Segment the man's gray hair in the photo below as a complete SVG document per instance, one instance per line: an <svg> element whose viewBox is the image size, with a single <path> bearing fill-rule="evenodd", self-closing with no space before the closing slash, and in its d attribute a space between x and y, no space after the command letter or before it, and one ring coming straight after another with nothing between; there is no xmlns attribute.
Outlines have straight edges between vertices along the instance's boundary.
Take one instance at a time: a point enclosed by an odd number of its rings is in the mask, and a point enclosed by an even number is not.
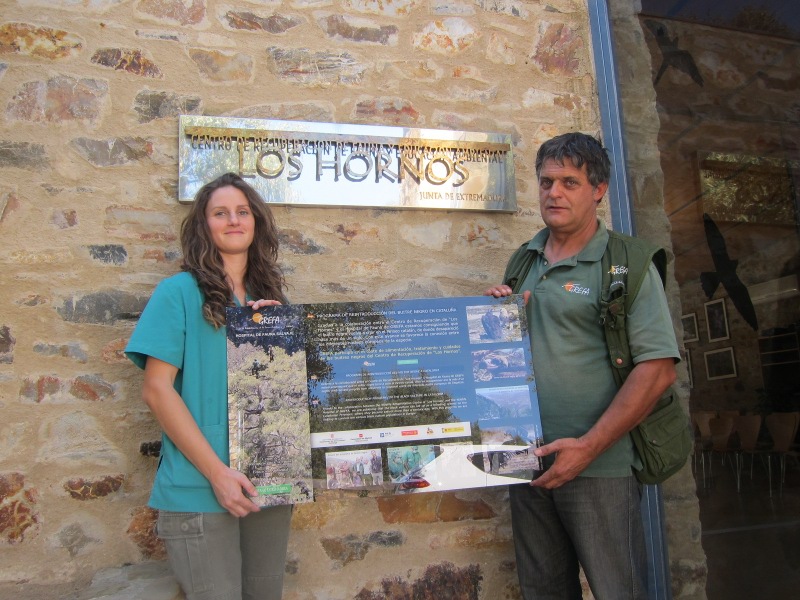
<svg viewBox="0 0 800 600"><path fill-rule="evenodd" d="M579 169L585 164L589 182L593 186L608 182L610 177L610 161L607 154L600 141L592 136L578 132L571 132L554 137L543 143L538 150L535 164L536 172L538 178L545 160L551 159L562 165L565 159L569 158L574 166Z"/></svg>

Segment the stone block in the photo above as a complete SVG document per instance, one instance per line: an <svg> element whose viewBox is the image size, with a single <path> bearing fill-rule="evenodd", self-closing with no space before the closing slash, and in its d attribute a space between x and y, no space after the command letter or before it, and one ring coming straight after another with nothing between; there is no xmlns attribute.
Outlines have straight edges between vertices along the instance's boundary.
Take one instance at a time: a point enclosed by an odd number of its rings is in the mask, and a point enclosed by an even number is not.
<svg viewBox="0 0 800 600"><path fill-rule="evenodd" d="M36 536L39 529L40 518L37 508L39 498L35 489L25 487L25 479L23 474L16 472L0 473L0 544L18 544L24 541L26 537Z"/></svg>
<svg viewBox="0 0 800 600"><path fill-rule="evenodd" d="M429 9L432 14L438 16L469 16L474 15L476 11L475 6L477 3L458 1L460 0L431 0Z"/></svg>
<svg viewBox="0 0 800 600"><path fill-rule="evenodd" d="M250 31L262 31L276 35L283 34L293 28L303 24L305 21L301 17L293 15L284 15L275 13L268 16L262 16L249 11L235 10L226 10L224 15L220 16L220 21L230 29Z"/></svg>
<svg viewBox="0 0 800 600"><path fill-rule="evenodd" d="M53 211L51 221L58 229L66 229L74 227L78 224L78 220L77 211L73 209L57 209Z"/></svg>
<svg viewBox="0 0 800 600"><path fill-rule="evenodd" d="M530 11L525 8L525 2L517 0L475 0L475 3L483 10L487 12L493 13L526 19L530 18Z"/></svg>
<svg viewBox="0 0 800 600"><path fill-rule="evenodd" d="M438 521L437 513L441 497L440 493L433 492L431 493L384 497L377 498L377 505L383 519L387 523L433 523Z"/></svg>
<svg viewBox="0 0 800 600"><path fill-rule="evenodd" d="M183 44L187 43L189 38L186 34L173 31L149 30L143 30L137 29L134 34L140 38L146 40L154 40L176 42Z"/></svg>
<svg viewBox="0 0 800 600"><path fill-rule="evenodd" d="M105 264L116 265L124 265L128 259L128 253L124 246L116 244L89 245L87 248L91 257L95 260Z"/></svg>
<svg viewBox="0 0 800 600"><path fill-rule="evenodd" d="M2 325L0 328L0 363L5 364L10 364L13 362L16 340L12 334L10 328L6 325Z"/></svg>
<svg viewBox="0 0 800 600"><path fill-rule="evenodd" d="M139 507L134 512L126 533L136 545L139 549L143 558L157 560L164 560L166 557L166 551L163 543L157 536L156 531L157 511L148 507Z"/></svg>
<svg viewBox="0 0 800 600"><path fill-rule="evenodd" d="M110 102L108 84L102 80L84 78L80 79L59 75L44 81L32 81L22 84L7 105L6 115L9 119L45 123L60 123L66 121L84 121L93 124L99 120L106 104ZM32 147L39 144L27 144ZM0 146L0 157L3 150Z"/></svg>
<svg viewBox="0 0 800 600"><path fill-rule="evenodd" d="M0 54L23 54L53 60L71 57L77 55L83 47L83 40L78 36L63 30L17 22L18 23L6 23L0 26Z"/></svg>
<svg viewBox="0 0 800 600"><path fill-rule="evenodd" d="M29 401L39 403L59 392L61 388L61 381L58 377L52 376L41 376L34 379L27 376L23 381L20 390L20 398Z"/></svg>
<svg viewBox="0 0 800 600"><path fill-rule="evenodd" d="M371 545L360 536L351 534L345 536L329 538L321 538L320 543L330 560L334 562L336 568L341 568L353 561L362 560L366 555Z"/></svg>
<svg viewBox="0 0 800 600"><path fill-rule="evenodd" d="M149 457L159 457L162 445L162 443L159 439L158 441L149 441L141 443L139 451L141 455Z"/></svg>
<svg viewBox="0 0 800 600"><path fill-rule="evenodd" d="M82 14L101 13L128 1L129 0L17 0L17 4L26 8L35 7L41 7L49 9L53 9L78 11Z"/></svg>
<svg viewBox="0 0 800 600"><path fill-rule="evenodd" d="M334 520L343 516L346 510L348 501L339 497L334 492L326 492L319 494L315 491L315 501L312 503L296 505L294 509L292 519L292 529L304 531L316 531L321 530Z"/></svg>
<svg viewBox="0 0 800 600"><path fill-rule="evenodd" d="M341 0L342 8L356 12L374 14L384 16L397 17L406 16L419 4L418 0Z"/></svg>
<svg viewBox="0 0 800 600"><path fill-rule="evenodd" d="M124 353L124 349L128 340L127 338L118 338L107 343L103 348L101 352L101 361L107 364L127 364L128 360Z"/></svg>
<svg viewBox="0 0 800 600"><path fill-rule="evenodd" d="M128 464L128 460L121 450L104 435L104 427L98 419L80 410L75 410L43 422L39 428L37 445L31 454L38 464L73 472L78 469L100 468L106 470L121 471ZM107 421L109 417L106 412L102 412L103 420Z"/></svg>
<svg viewBox="0 0 800 600"><path fill-rule="evenodd" d="M487 220L485 221L472 221L465 224L464 230L460 237L460 241L468 246L475 248L496 247L504 243L503 233L496 222Z"/></svg>
<svg viewBox="0 0 800 600"><path fill-rule="evenodd" d="M85 345L78 342L72 342L61 344L48 343L39 341L34 343L33 347L33 351L38 354L45 356L58 356L72 359L80 363L84 363L88 362L88 353Z"/></svg>
<svg viewBox="0 0 800 600"><path fill-rule="evenodd" d="M409 100L393 97L381 97L379 98L363 98L356 102L353 113L353 119L357 121L364 121L399 126L413 126L422 124L425 120Z"/></svg>
<svg viewBox="0 0 800 600"><path fill-rule="evenodd" d="M206 0L141 0L136 6L137 11L146 15L168 22L173 22L183 26L192 25L198 25L204 22L206 15Z"/></svg>
<svg viewBox="0 0 800 600"><path fill-rule="evenodd" d="M76 399L90 402L113 400L115 397L115 386L96 375L82 375L71 380L69 387L69 394Z"/></svg>
<svg viewBox="0 0 800 600"><path fill-rule="evenodd" d="M381 74L393 79L399 78L422 82L432 82L440 80L443 77L444 71L434 60L379 60L376 65L376 71Z"/></svg>
<svg viewBox="0 0 800 600"><path fill-rule="evenodd" d="M112 205L105 208L106 218L104 225L106 232L110 235L154 242L173 242L177 240L176 225L169 212L167 212L144 208L140 205ZM173 251L165 249L165 253Z"/></svg>
<svg viewBox="0 0 800 600"><path fill-rule="evenodd" d="M32 171L36 171L49 166L49 161L43 144L28 142L16 142L4 140L0 140L0 167L13 167Z"/></svg>
<svg viewBox="0 0 800 600"><path fill-rule="evenodd" d="M379 236L379 231L377 227L366 228L360 223L354 223L346 224L340 223L335 226L334 230L338 237L348 245L354 240L362 236L377 239Z"/></svg>
<svg viewBox="0 0 800 600"><path fill-rule="evenodd" d="M146 260L153 260L158 263L172 263L178 261L182 256L180 251L176 250L148 249L143 252L142 258Z"/></svg>
<svg viewBox="0 0 800 600"><path fill-rule="evenodd" d="M250 118L328 122L334 122L335 109L330 102L310 101L299 101L297 102L287 102L250 106L227 113L231 116Z"/></svg>
<svg viewBox="0 0 800 600"><path fill-rule="evenodd" d="M30 294L20 299L15 302L18 306L30 307L34 307L49 304L49 299L43 295L37 294Z"/></svg>
<svg viewBox="0 0 800 600"><path fill-rule="evenodd" d="M83 158L96 167L108 167L121 166L151 158L154 153L154 144L149 140L138 137L132 137L101 139L95 139L80 137L72 140L70 144Z"/></svg>
<svg viewBox="0 0 800 600"><path fill-rule="evenodd" d="M113 324L121 320L136 320L146 304L148 298L136 295L119 290L110 290L89 293L81 296L74 296L64 299L63 303L57 310L60 316L66 321L80 323Z"/></svg>
<svg viewBox="0 0 800 600"><path fill-rule="evenodd" d="M100 48L95 52L91 58L91 63L117 70L124 71L135 75L149 78L162 79L163 75L162 71L151 59L147 58L141 50L137 49L107 48Z"/></svg>
<svg viewBox="0 0 800 600"><path fill-rule="evenodd" d="M439 21L432 22L425 26L422 31L414 34L412 41L413 46L418 49L425 50L440 54L450 55L459 53L464 51L474 44L481 34L464 19L457 17L450 17Z"/></svg>
<svg viewBox="0 0 800 600"><path fill-rule="evenodd" d="M199 96L180 95L173 92L144 90L136 94L133 105L133 109L138 115L139 123L147 123L157 119L170 118L176 117L182 114L195 114L201 112L202 100Z"/></svg>
<svg viewBox="0 0 800 600"><path fill-rule="evenodd" d="M72 498L80 501L93 500L105 497L118 491L121 487L125 479L123 474L105 476L98 479L74 478L67 481L63 486Z"/></svg>
<svg viewBox="0 0 800 600"><path fill-rule="evenodd" d="M495 64L516 65L516 58L514 48L514 44L510 41L508 37L496 32L492 32L487 42L486 53L486 58Z"/></svg>
<svg viewBox="0 0 800 600"><path fill-rule="evenodd" d="M444 492L441 497L441 501L437 513L439 520L447 522L451 521L472 520L482 520L494 518L497 514L482 498L470 499L464 499L460 498L457 492Z"/></svg>
<svg viewBox="0 0 800 600"><path fill-rule="evenodd" d="M9 473L0 473L0 503L2 503L22 490L24 486L24 477L21 473L15 472Z"/></svg>
<svg viewBox="0 0 800 600"><path fill-rule="evenodd" d="M438 564L428 565L422 575L415 580L405 579L397 575L384 578L378 586L378 591L370 591L364 588L355 596L353 600L387 600L403 598L412 598L416 600L440 600L447 598L462 600L478 600L482 598L480 591L483 577L480 565L474 564L460 568L449 562Z"/></svg>
<svg viewBox="0 0 800 600"><path fill-rule="evenodd" d="M324 253L325 249L313 240L306 237L299 230L293 229L282 229L279 234L279 243L282 251L287 251L297 254L307 255L320 254Z"/></svg>
<svg viewBox="0 0 800 600"><path fill-rule="evenodd" d="M37 377L26 377L23 381L20 388L20 398L26 401L38 403L47 402L68 402L72 400L88 401L92 402L114 400L116 393L116 386L104 380L99 375L83 375L70 379L63 379L53 375L42 375Z"/></svg>
<svg viewBox="0 0 800 600"><path fill-rule="evenodd" d="M367 65L362 64L352 55L346 52L337 53L324 51L314 52L306 48L286 49L273 46L267 49L268 61L268 68L273 74L288 81L304 85L325 87L335 84L351 85L361 83Z"/></svg>
<svg viewBox="0 0 800 600"><path fill-rule="evenodd" d="M9 216L20 207L20 202L16 193L10 192L6 192L4 193L0 193L0 223L6 221Z"/></svg>
<svg viewBox="0 0 800 600"><path fill-rule="evenodd" d="M396 46L398 41L398 27L394 25L381 25L372 21L347 16L339 14L319 14L317 18L317 23L329 37L353 42L391 46Z"/></svg>
<svg viewBox="0 0 800 600"><path fill-rule="evenodd" d="M98 544L101 540L90 535L81 524L77 522L73 522L62 527L57 533L56 538L58 545L62 548L66 549L72 559L79 555L89 547Z"/></svg>
<svg viewBox="0 0 800 600"><path fill-rule="evenodd" d="M554 23L543 21L539 23L539 29L531 57L534 63L546 74L568 77L579 74L581 65L581 59L584 55L584 41L579 32L565 23Z"/></svg>
<svg viewBox="0 0 800 600"><path fill-rule="evenodd" d="M202 78L214 83L246 83L252 81L254 73L254 60L250 55L234 52L196 48L190 48L188 52L190 57L197 67Z"/></svg>

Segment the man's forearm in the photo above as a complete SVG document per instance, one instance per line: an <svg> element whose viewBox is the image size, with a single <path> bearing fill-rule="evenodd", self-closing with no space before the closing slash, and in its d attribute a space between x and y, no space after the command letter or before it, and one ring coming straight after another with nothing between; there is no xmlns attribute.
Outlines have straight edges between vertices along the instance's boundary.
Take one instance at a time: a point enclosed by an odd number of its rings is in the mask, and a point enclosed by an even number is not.
<svg viewBox="0 0 800 600"><path fill-rule="evenodd" d="M595 456L599 455L634 428L648 416L661 396L675 380L676 376L673 358L666 358L641 362L635 366L605 412L595 424L582 438L596 452Z"/></svg>

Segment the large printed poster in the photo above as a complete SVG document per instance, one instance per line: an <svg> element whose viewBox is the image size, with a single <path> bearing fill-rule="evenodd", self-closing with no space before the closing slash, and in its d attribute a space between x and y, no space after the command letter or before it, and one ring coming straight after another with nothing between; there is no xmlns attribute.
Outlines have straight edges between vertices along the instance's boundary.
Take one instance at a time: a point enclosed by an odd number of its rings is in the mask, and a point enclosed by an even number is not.
<svg viewBox="0 0 800 600"><path fill-rule="evenodd" d="M543 441L522 296L495 299L486 296L351 303L310 304L267 307L254 313L249 307L228 310L229 388L231 464L252 478L263 478L272 491L270 502L307 500L313 487L327 489L367 489L391 493L417 493L529 482L542 465L530 450ZM303 431L309 436L303 445Z"/></svg>

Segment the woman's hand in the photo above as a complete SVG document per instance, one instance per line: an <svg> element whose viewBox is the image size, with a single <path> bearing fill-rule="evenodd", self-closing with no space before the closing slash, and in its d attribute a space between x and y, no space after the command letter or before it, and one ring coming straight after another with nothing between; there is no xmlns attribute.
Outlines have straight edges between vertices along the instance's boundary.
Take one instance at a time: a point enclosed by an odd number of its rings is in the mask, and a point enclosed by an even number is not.
<svg viewBox="0 0 800 600"><path fill-rule="evenodd" d="M242 473L220 463L219 468L208 478L218 502L232 515L238 517L243 517L253 512L259 512L259 508L248 496L254 497L258 493L250 480Z"/></svg>
<svg viewBox="0 0 800 600"><path fill-rule="evenodd" d="M257 310L260 308L267 306L272 306L281 305L281 301L273 300L260 299L255 301L251 300L246 302L247 306L250 306L253 310Z"/></svg>

